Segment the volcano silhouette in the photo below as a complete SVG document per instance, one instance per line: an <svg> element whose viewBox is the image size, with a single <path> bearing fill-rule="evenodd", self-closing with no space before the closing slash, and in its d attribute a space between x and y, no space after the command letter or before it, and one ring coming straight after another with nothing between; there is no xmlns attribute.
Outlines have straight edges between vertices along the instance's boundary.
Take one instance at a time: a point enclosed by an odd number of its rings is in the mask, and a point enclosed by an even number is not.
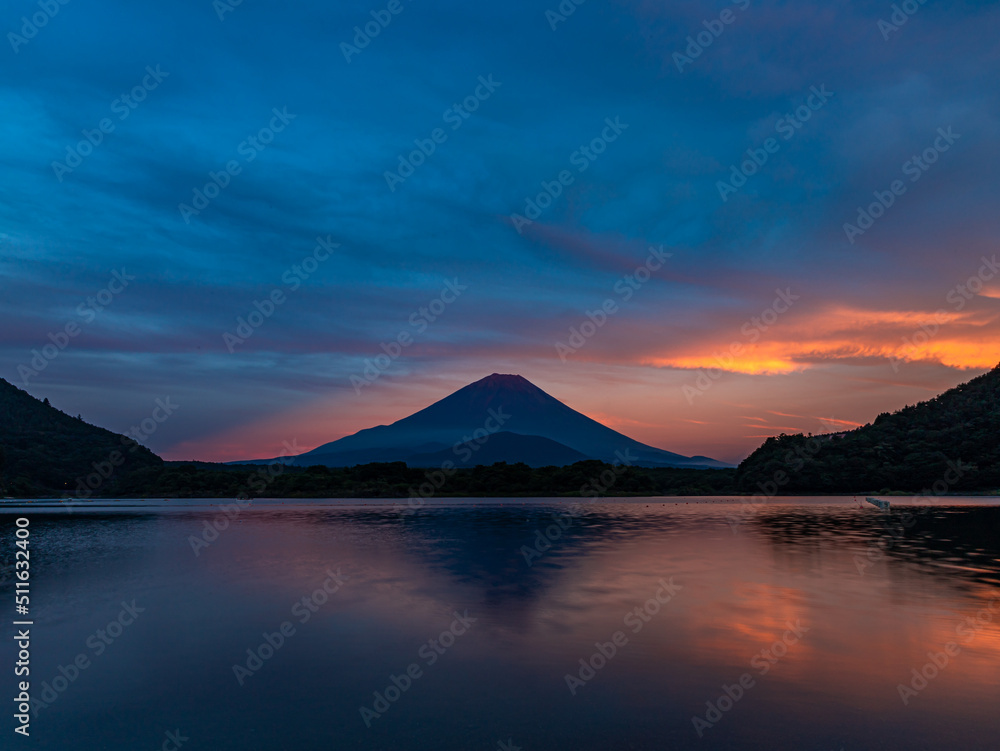
<svg viewBox="0 0 1000 751"><path fill-rule="evenodd" d="M437 402L390 425L374 427L320 446L285 462L302 466L317 465L340 467L372 462L405 461L411 466L439 466L445 461L451 461L457 466L472 466L503 461L510 463L523 462L533 467L553 465L561 466L588 459L647 466L706 468L732 466L703 456L688 457L653 447L630 438L572 409L519 375L493 374L462 388Z"/></svg>

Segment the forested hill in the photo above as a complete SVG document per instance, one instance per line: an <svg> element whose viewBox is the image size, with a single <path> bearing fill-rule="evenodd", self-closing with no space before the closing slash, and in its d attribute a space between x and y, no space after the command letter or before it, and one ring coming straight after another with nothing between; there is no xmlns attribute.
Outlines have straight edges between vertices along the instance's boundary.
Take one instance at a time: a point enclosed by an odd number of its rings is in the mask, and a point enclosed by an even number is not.
<svg viewBox="0 0 1000 751"><path fill-rule="evenodd" d="M746 492L774 491L771 483L780 484L779 492L785 494L816 492L858 493L897 490L937 493L1000 490L1000 365L996 369L929 400L891 414L883 413L871 424L841 435L809 437L797 435L770 438L738 466L738 487Z"/></svg>
<svg viewBox="0 0 1000 751"><path fill-rule="evenodd" d="M137 444L130 438L87 423L77 417L71 417L0 378L0 496L29 496L41 493L80 495L113 493L121 480L136 469L162 465L162 460L146 448Z"/></svg>
<svg viewBox="0 0 1000 751"><path fill-rule="evenodd" d="M954 493L1000 490L1000 367L929 401L878 417L873 423L848 433L824 436L784 435L769 439L735 470L709 470L631 467L597 495L632 494L711 494L880 493L890 491ZM0 495L27 497L41 495L104 496L230 496L255 490L250 480L261 468L167 463L130 439L71 417L0 379ZM331 470L324 467L288 468L259 495L294 497L404 497L423 481L426 471L397 462ZM569 467L533 469L521 464L461 469L447 487L437 489L439 495L580 495L583 475L596 477L614 468L599 462L580 462Z"/></svg>

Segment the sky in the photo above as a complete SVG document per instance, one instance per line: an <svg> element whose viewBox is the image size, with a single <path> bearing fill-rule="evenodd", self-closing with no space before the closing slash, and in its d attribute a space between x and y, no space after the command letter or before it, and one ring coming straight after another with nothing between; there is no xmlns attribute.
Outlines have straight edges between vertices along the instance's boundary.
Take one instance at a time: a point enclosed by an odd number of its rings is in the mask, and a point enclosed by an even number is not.
<svg viewBox="0 0 1000 751"><path fill-rule="evenodd" d="M649 445L738 462L771 434L849 429L970 379L1000 362L1000 180L1000 9L997 2L825 2L592 0L488 3L412 0L337 3L206 0L153 4L11 0L2 9L0 159L0 376L69 413L121 433L170 408L142 442L167 459L232 460L277 455L286 443L305 450L371 426L393 422L493 372L520 374L574 408Z"/></svg>

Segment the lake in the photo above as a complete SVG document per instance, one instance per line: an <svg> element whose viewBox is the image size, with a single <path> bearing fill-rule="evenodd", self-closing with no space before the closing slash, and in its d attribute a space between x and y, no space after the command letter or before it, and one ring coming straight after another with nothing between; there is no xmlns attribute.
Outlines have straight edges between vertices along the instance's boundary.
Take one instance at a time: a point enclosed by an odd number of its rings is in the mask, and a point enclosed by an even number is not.
<svg viewBox="0 0 1000 751"><path fill-rule="evenodd" d="M8 501L1 505L3 634L0 662L7 705L2 733L13 736L16 647L12 613L15 518L30 519L30 682L35 705L28 739L5 740L4 747L89 751L99 749L386 749L780 749L996 749L1000 719L1000 500L944 497L919 505L897 498L888 512L845 498L782 498L757 506L728 499L629 498L579 502L569 499L449 499L409 510L390 501L256 501L243 507L198 500L77 504Z"/></svg>

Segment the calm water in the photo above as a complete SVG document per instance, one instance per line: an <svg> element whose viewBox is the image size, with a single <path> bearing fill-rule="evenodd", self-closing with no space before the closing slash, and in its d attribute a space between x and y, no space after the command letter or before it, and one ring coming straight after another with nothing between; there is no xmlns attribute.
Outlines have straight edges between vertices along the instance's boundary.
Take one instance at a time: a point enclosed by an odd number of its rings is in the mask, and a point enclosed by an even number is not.
<svg viewBox="0 0 1000 751"><path fill-rule="evenodd" d="M186 749L582 749L997 749L1000 742L1000 510L995 501L940 499L932 506L895 505L889 513L845 499L802 499L753 507L721 500L633 499L574 505L568 501L450 501L404 515L385 502L255 502L216 535L204 532L206 523L226 518L220 507L193 500L170 506L129 502L128 507L0 505L3 570L0 666L6 704L2 748L159 750L178 729ZM32 694L47 701L30 724L31 741L13 737L12 542L16 515L31 519Z"/></svg>

